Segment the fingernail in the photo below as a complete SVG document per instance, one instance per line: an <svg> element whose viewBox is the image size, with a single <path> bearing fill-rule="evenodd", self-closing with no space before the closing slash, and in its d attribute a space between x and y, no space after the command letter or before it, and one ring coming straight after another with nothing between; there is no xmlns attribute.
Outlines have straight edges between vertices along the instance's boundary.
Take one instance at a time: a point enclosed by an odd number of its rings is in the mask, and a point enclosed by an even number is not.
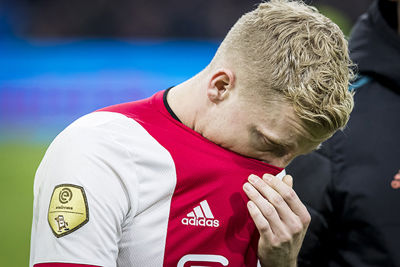
<svg viewBox="0 0 400 267"><path fill-rule="evenodd" d="M248 177L248 179L249 181L254 184L255 183L257 182L258 177L256 175L252 174Z"/></svg>
<svg viewBox="0 0 400 267"><path fill-rule="evenodd" d="M248 183L245 183L243 187L243 188L245 191L249 191L252 189L250 187L252 186Z"/></svg>
<svg viewBox="0 0 400 267"><path fill-rule="evenodd" d="M264 174L263 177L264 180L268 182L271 182L272 180L272 175L270 174Z"/></svg>
<svg viewBox="0 0 400 267"><path fill-rule="evenodd" d="M251 201L250 201L246 204L248 204L248 207L253 208L255 207L254 203Z"/></svg>

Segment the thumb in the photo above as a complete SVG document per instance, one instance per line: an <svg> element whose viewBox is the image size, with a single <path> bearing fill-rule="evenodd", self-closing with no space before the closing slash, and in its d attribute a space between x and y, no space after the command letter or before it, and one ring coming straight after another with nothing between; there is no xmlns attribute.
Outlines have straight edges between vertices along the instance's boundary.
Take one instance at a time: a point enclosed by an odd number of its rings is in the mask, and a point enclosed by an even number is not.
<svg viewBox="0 0 400 267"><path fill-rule="evenodd" d="M284 183L291 187L293 187L293 179L291 175L285 175L282 180Z"/></svg>

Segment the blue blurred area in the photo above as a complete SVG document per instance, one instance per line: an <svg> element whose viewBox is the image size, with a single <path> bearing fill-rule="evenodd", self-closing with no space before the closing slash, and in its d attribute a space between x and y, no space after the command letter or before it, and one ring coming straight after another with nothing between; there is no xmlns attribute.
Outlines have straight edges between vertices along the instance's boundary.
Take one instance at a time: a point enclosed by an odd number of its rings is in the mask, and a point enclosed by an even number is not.
<svg viewBox="0 0 400 267"><path fill-rule="evenodd" d="M182 40L118 40L96 39L72 40L33 40L0 39L0 141L20 140L46 142L54 138L56 134L73 121L83 115L105 106L144 98L150 96L156 92L177 84L194 75L207 65L213 56L218 46L218 41Z"/></svg>

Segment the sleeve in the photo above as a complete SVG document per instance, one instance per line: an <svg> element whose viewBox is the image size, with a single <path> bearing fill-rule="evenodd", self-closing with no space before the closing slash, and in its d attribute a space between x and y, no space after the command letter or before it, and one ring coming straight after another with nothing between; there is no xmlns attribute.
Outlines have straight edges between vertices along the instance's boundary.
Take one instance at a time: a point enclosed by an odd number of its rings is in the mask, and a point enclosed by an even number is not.
<svg viewBox="0 0 400 267"><path fill-rule="evenodd" d="M118 130L113 130L112 118L98 118L93 114L80 119L65 130L55 139L48 149L36 173L34 187L34 203L31 245L30 266L43 267L73 266L69 264L115 267L118 254L118 243L121 238L124 223L129 216L134 216L137 204L132 188L137 187L136 183L135 170L131 156L124 148L119 141L117 135Z"/></svg>
<svg viewBox="0 0 400 267"><path fill-rule="evenodd" d="M333 229L332 220L333 210L331 193L332 181L333 177L332 173L333 163L331 157L331 145L326 142L321 149L305 156L301 156L293 161L287 168L288 173L292 175L294 179L294 189L307 208L312 218L299 255L298 262L298 267L313 266L327 266L330 251L334 245L330 239Z"/></svg>

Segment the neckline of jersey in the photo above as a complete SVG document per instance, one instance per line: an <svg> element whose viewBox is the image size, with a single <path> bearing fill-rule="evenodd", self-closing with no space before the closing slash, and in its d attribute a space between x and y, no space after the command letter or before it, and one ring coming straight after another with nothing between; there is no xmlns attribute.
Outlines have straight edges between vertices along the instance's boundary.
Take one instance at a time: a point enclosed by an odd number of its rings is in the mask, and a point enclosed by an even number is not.
<svg viewBox="0 0 400 267"><path fill-rule="evenodd" d="M258 165L266 166L278 170L280 173L284 169L252 158L246 157L235 152L222 147L216 144L204 137L199 133L190 128L182 123L175 113L173 111L167 101L167 95L170 89L174 88L172 87L167 89L159 92L155 94L153 103L162 114L175 124L186 131L205 142L217 147L220 149L232 154L236 157L240 157Z"/></svg>
<svg viewBox="0 0 400 267"><path fill-rule="evenodd" d="M183 124L182 122L177 116L171 108L167 100L167 96L169 92L174 86L172 86L165 90L165 92L163 94L163 103L168 112L174 119Z"/></svg>

